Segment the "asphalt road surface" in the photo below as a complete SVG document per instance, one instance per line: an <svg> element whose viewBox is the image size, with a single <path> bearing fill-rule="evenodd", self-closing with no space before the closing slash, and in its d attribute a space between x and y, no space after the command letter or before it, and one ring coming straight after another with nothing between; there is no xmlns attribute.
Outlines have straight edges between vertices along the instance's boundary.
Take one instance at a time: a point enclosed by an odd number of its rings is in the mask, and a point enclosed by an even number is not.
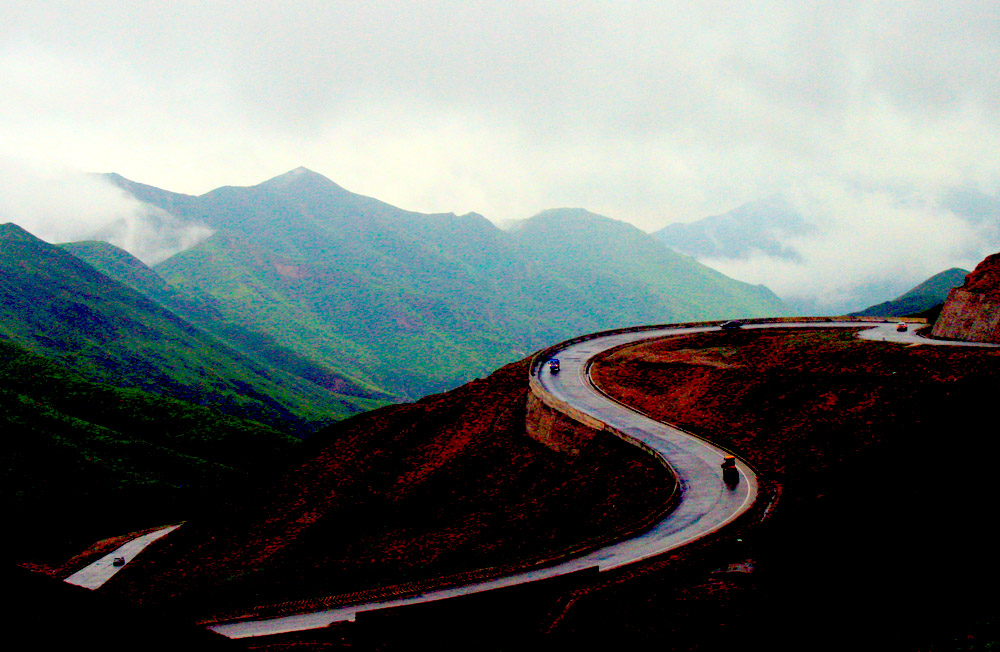
<svg viewBox="0 0 1000 652"><path fill-rule="evenodd" d="M125 566L113 566L114 558L123 557L126 564L150 544L181 526L179 525L172 525L139 537L124 544L112 552L66 578L65 582L91 589L97 589Z"/></svg>

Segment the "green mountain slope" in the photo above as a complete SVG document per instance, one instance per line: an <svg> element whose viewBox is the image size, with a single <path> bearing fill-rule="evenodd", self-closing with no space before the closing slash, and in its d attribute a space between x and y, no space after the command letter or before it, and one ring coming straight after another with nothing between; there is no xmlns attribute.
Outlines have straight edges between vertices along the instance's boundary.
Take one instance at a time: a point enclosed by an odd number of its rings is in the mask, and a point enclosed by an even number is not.
<svg viewBox="0 0 1000 652"><path fill-rule="evenodd" d="M301 168L254 186L220 188L196 198L179 196L123 181L119 185L183 219L215 228L215 235L154 267L171 286L189 295L208 297L221 317L197 322L245 353L263 349L250 343L263 340L300 360L308 360L353 384L410 398L450 388L555 341L588 331L645 322L787 313L787 308L767 290L736 282L667 249L647 235L614 220L581 213L573 220L557 211L528 220L517 233L503 232L480 215L421 214L348 192L323 176Z"/></svg>
<svg viewBox="0 0 1000 652"><path fill-rule="evenodd" d="M424 215L402 211L376 200L353 195L313 172L298 171L248 189L223 188L205 196L202 211L193 216L219 229L215 237L158 265L157 270L174 285L211 294L235 328L267 335L298 353L358 379L410 397L456 385L473 374L484 373L546 342L535 332L549 330L549 340L567 331L525 328L540 302L526 294L516 278L530 278L533 272L504 234L480 216Z"/></svg>
<svg viewBox="0 0 1000 652"><path fill-rule="evenodd" d="M309 431L315 426L375 405L371 399L333 392L245 357L136 291L107 277L63 249L43 242L14 224L0 225L0 337L45 357L90 380L143 390L214 407L229 414L301 432Z"/></svg>
<svg viewBox="0 0 1000 652"><path fill-rule="evenodd" d="M958 268L952 268L935 275L893 300L872 306L855 314L862 316L875 316L898 317L913 315L927 311L943 303L951 289L963 285L970 271Z"/></svg>
<svg viewBox="0 0 1000 652"><path fill-rule="evenodd" d="M93 244L74 246L73 252L220 338L245 355L329 389L364 398L412 397L451 387L549 343L587 331L641 323L788 313L786 307L765 289L736 282L656 243L654 239L623 223L580 211L549 211L526 221L516 233L502 232L480 215L418 214L348 192L325 177L300 168L250 188L223 187L199 197L175 194L110 176L121 188L185 221L217 229L214 237L156 266L169 286L157 288L158 279L136 278L136 260L123 268L108 251L98 252Z"/></svg>
<svg viewBox="0 0 1000 652"><path fill-rule="evenodd" d="M544 212L526 221L513 234L529 256L544 261L546 271L564 285L574 290L574 300L603 328L624 325L741 317L785 315L789 310L778 297L764 287L738 282L687 257L673 252L650 236L628 224L579 209L557 209Z"/></svg>

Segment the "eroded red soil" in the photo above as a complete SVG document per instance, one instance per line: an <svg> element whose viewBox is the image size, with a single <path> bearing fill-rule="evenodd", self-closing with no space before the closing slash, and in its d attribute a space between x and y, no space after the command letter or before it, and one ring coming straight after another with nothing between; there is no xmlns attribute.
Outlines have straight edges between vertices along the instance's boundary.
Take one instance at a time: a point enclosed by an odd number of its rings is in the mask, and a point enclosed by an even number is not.
<svg viewBox="0 0 1000 652"><path fill-rule="evenodd" d="M233 508L187 524L108 583L106 590L126 595L137 602L179 605L195 614L346 593L514 562L580 543L640 518L664 501L673 487L663 468L649 457L611 437L579 437L578 455L556 452L529 438L524 431L528 365L526 361L502 368L488 378L414 403L389 407L350 419L316 436L298 465L253 496L242 496Z"/></svg>
<svg viewBox="0 0 1000 652"><path fill-rule="evenodd" d="M817 330L805 332L738 331L650 342L616 352L594 368L593 375L605 390L649 413L731 448L757 467L769 496L780 495L763 523L744 523L718 536L578 594L556 628L562 642L605 636L616 640L669 641L667 649L877 650L978 649L996 639L994 542L991 510L998 445L994 404L1000 388L1000 352L980 349L896 345L858 341L851 332Z"/></svg>

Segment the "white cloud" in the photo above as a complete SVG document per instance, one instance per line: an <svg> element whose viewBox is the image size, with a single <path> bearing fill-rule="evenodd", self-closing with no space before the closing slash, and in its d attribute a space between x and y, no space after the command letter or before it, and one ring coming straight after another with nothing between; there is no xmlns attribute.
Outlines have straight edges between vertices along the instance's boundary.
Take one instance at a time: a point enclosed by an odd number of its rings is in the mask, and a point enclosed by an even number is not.
<svg viewBox="0 0 1000 652"><path fill-rule="evenodd" d="M707 264L736 278L766 285L782 297L805 304L824 314L858 310L899 295L936 273L955 266L970 268L1000 242L981 242L981 234L975 226L940 207L939 198L921 192L901 193L896 190L880 190L815 179L788 197L790 203L800 214L810 217L819 228L819 233L788 239L786 243L800 253L801 261L789 261L758 255L745 260L706 260ZM873 297L872 292L884 292L882 297Z"/></svg>
<svg viewBox="0 0 1000 652"><path fill-rule="evenodd" d="M40 171L20 162L0 159L0 221L16 223L43 240L53 243L98 239L109 242L131 253L148 264L154 264L208 237L212 230L200 225L182 223L162 210L135 200L115 186L98 176L64 171L56 173Z"/></svg>

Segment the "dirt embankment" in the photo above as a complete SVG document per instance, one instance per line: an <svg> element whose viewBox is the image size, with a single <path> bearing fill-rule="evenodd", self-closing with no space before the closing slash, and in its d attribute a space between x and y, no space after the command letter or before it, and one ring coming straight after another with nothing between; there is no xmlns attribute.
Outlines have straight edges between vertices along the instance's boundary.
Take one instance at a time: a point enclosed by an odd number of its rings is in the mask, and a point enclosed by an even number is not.
<svg viewBox="0 0 1000 652"><path fill-rule="evenodd" d="M578 433L571 450L561 453L526 436L527 361L506 366L486 379L410 404L387 407L347 420L314 437L299 464L255 493L207 518L192 520L110 581L105 589L143 603L170 604L198 615L261 604L346 593L504 564L571 546L641 518L671 494L671 482L661 464L613 437Z"/></svg>

